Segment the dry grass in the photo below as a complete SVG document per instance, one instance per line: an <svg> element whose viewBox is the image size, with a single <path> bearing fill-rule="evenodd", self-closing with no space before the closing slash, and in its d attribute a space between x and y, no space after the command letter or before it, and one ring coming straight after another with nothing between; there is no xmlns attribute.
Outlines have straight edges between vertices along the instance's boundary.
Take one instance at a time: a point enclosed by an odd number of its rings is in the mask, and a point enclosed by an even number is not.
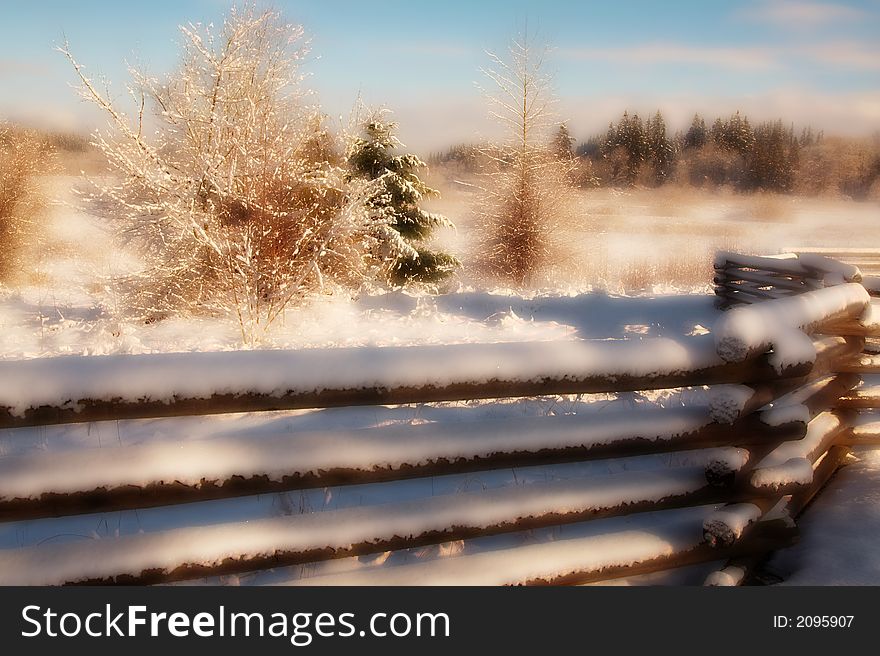
<svg viewBox="0 0 880 656"><path fill-rule="evenodd" d="M0 125L0 283L18 282L33 273L32 256L39 249L43 239L42 219L45 215L47 203L43 193L43 177L55 170L56 162L53 148L36 133Z"/></svg>
<svg viewBox="0 0 880 656"><path fill-rule="evenodd" d="M657 259L645 258L634 258L627 261L616 271L606 271L606 280L613 281L625 292L650 292L659 286L692 287L700 287L710 283L712 275L712 261L702 253L692 253L682 257L665 257Z"/></svg>

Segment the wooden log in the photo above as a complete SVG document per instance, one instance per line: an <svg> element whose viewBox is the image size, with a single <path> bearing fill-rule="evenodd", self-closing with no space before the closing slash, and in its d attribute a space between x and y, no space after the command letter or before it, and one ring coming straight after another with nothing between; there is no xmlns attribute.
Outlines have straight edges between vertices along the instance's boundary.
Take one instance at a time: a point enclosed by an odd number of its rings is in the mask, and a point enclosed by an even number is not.
<svg viewBox="0 0 880 656"><path fill-rule="evenodd" d="M880 414L873 412L860 412L851 425L842 435L837 444L849 446L876 446L880 445Z"/></svg>
<svg viewBox="0 0 880 656"><path fill-rule="evenodd" d="M244 495L353 484L362 484L544 464L553 464L727 446L734 442L760 450L762 445L803 437L807 426L798 421L771 428L751 414L731 424L705 423L693 429L659 435L638 431L613 437L612 416L581 417L576 416L531 418L508 421L482 422L482 431L507 435L508 445L481 452L476 437L471 451L462 448L456 457L442 452L443 435L471 429L465 424L407 426L397 432L411 444L437 440L437 447L414 458L402 458L390 442L387 449L373 448L375 462L369 466L333 465L339 448L359 449L358 445L387 433L389 429L371 429L367 431L336 431L327 433L327 457L322 460L319 435L295 435L268 443L257 439L246 446L250 459L259 460L261 452L276 453L280 444L289 444L288 454L274 459L275 471L239 466L233 474L219 477L211 473L193 482L167 468L152 467L141 473L146 483L104 483L96 487L69 488L63 492L43 490L39 495L24 496L4 492L4 479L0 479L0 521L5 521L151 507L220 499ZM125 481L128 462L172 463L200 457L200 452L211 444L174 442L155 446L146 445L70 452L66 462L80 472L97 471L96 481ZM35 454L25 457L6 457L0 464L0 478L3 471L16 472L16 478L28 477L28 471L50 472L42 463L50 454ZM712 461L713 473L707 472L707 482L716 487L731 486L736 479L736 471L724 462L726 477ZM521 435L541 424L548 444L524 450ZM308 450L310 464L298 464L303 448ZM666 416L672 417L673 410L664 410L667 415L657 417L656 425L659 429ZM279 474L276 468L289 460L286 473ZM580 422L584 426L582 438L575 434ZM164 447L168 452L167 459L159 453ZM13 478L7 477L6 488Z"/></svg>
<svg viewBox="0 0 880 656"><path fill-rule="evenodd" d="M740 385L718 386L712 388L708 407L709 415L716 423L729 424L751 414L776 399L801 386L807 377L753 385Z"/></svg>
<svg viewBox="0 0 880 656"><path fill-rule="evenodd" d="M760 448L760 443L752 443L747 448L739 447L730 447L722 450L707 462L705 471L707 482L711 485L719 487L732 487L740 472L747 467L752 457L750 449Z"/></svg>
<svg viewBox="0 0 880 656"><path fill-rule="evenodd" d="M793 294L790 292L780 292L773 290L763 289L731 283L723 286L716 286L714 290L715 294L720 296L724 295L741 299L747 299L751 302L759 302L784 298Z"/></svg>
<svg viewBox="0 0 880 656"><path fill-rule="evenodd" d="M840 276L840 283L847 282L861 282L861 273L858 267L826 256L813 253L800 253L798 259L806 270L825 276Z"/></svg>
<svg viewBox="0 0 880 656"><path fill-rule="evenodd" d="M819 412L834 406L839 398L857 385L860 379L858 375L848 373L836 375L833 379L822 381L830 375L840 370L841 363L846 361L861 347L861 341L821 340L815 342L817 356L811 371L807 376L751 385L730 386L730 390L723 388L714 391L709 403L710 416L719 423L733 421L758 411L775 401L793 401L805 405L813 416ZM788 399L782 399L788 395L793 395ZM747 400L741 400L747 394Z"/></svg>
<svg viewBox="0 0 880 656"><path fill-rule="evenodd" d="M752 283L756 283L760 286L789 288L794 291L806 291L806 283L804 277L785 274L777 274L758 271L752 269L727 267L723 269L715 271L715 278L721 284L736 281L746 281Z"/></svg>
<svg viewBox="0 0 880 656"><path fill-rule="evenodd" d="M816 332L820 332L824 334L844 336L863 337L880 337L880 328L873 326L867 326L856 320L840 320L830 321L822 325Z"/></svg>
<svg viewBox="0 0 880 656"><path fill-rule="evenodd" d="M839 371L843 373L862 374L875 374L880 373L880 356L873 355L860 354L849 360L842 362L839 367Z"/></svg>
<svg viewBox="0 0 880 656"><path fill-rule="evenodd" d="M810 486L791 496L782 506L778 517L772 520L764 520L768 526L775 526L777 530L786 530L786 525L791 526L784 518L788 517L794 519L801 515L809 504L831 479L841 465L845 464L849 451L844 445L834 445L819 461L814 469L813 480ZM752 571L758 568L768 558L768 553L758 552L750 556L733 558L727 561L724 567L709 574L703 585L710 586L734 586L741 585L747 581Z"/></svg>
<svg viewBox="0 0 880 656"><path fill-rule="evenodd" d="M820 492L828 483L841 466L845 465L850 455L850 449L844 445L834 445L815 463L812 483L806 488L794 493L787 505L787 512L794 518L799 517Z"/></svg>
<svg viewBox="0 0 880 656"><path fill-rule="evenodd" d="M802 269L798 271L791 271L779 269L775 269L771 267L740 267L729 265L714 268L714 276L736 279L741 273L752 274L767 279L773 279L782 278L816 288L825 285L816 276L814 272L807 271ZM759 279L752 282L761 282Z"/></svg>
<svg viewBox="0 0 880 656"><path fill-rule="evenodd" d="M780 416L785 420L790 421L792 417L800 413L805 415L811 420L822 412L837 407L840 399L846 395L861 382L861 378L857 374L845 373L830 377L820 376L776 400L761 412L761 420L771 426L778 421Z"/></svg>
<svg viewBox="0 0 880 656"><path fill-rule="evenodd" d="M765 270L794 275L804 275L808 273L795 253L787 253L776 256L758 256L735 253L727 251L718 251L715 257L714 264L715 268L730 266L745 268Z"/></svg>
<svg viewBox="0 0 880 656"><path fill-rule="evenodd" d="M719 487L726 487L747 488L751 475L758 463L772 451L782 441L774 439L759 441L752 441L749 445L739 442L745 437L745 433L739 433L736 438L738 450L733 453L745 452L738 461L730 455L720 455L716 458L711 459L706 465L706 476L708 484Z"/></svg>
<svg viewBox="0 0 880 656"><path fill-rule="evenodd" d="M841 373L835 377L803 401L803 405L808 409L811 419L815 417L822 412L835 407L839 399L843 396L848 393L861 382L861 378L857 374Z"/></svg>
<svg viewBox="0 0 880 656"><path fill-rule="evenodd" d="M68 453L66 463L79 473L95 467L101 484L93 488L73 487L62 492L45 489L37 496L4 495L0 480L0 519L19 519L154 506L315 487L364 483L546 463L556 463L732 445L747 447L759 458L768 445L805 436L803 420L772 427L761 422L750 410L831 369L838 358L849 355L857 346L838 339L821 340L812 374L759 386L740 413L732 417L734 423L705 423L680 434L665 434L662 439L638 432L613 436L614 415L525 419L514 422L497 421L458 426L409 426L402 429L413 445L423 433L426 440L438 443L433 455L421 453L416 460L394 463L395 447L384 456L378 450L374 464L368 467L334 466L331 458L319 466L301 467L295 456L284 472L242 467L224 476L210 474L192 482L183 478L181 471L151 468L136 484L124 474L128 462L171 463L197 459L202 443L168 443L169 458L154 452L156 448L148 445L125 447L120 450L93 450ZM478 426L486 434L505 433L507 443L482 453L475 438L469 453L466 448L453 455L442 453L443 431L475 430ZM4 466L20 478L30 469L36 472L49 471L40 463L54 457L49 453L4 459ZM390 428L367 431L337 431L330 436L333 444L350 443L353 450L366 439L400 429ZM541 424L548 444L526 449L518 436ZM290 454L302 453L304 448L315 458L318 454L312 446L296 446L302 441L298 435L289 436ZM711 480L716 485L726 485L735 472L726 470ZM257 459L263 447L258 439L249 445L249 460ZM652 426L657 429L674 411L664 409ZM566 430L583 421L583 434L565 436ZM278 465L285 459L272 457L273 464ZM10 485L13 475L4 479Z"/></svg>
<svg viewBox="0 0 880 656"><path fill-rule="evenodd" d="M786 345L785 340L797 340L796 330L807 333L823 332L825 326L841 319L852 319L860 317L867 308L869 297L860 285L850 284L813 291L793 297L776 299L726 313L716 322L713 332L717 351L724 360L731 362L743 361L772 348L782 350Z"/></svg>
<svg viewBox="0 0 880 656"><path fill-rule="evenodd" d="M711 572L706 578L703 585L709 587L733 587L741 585L745 580L750 570L753 565L754 559L746 557L733 559L722 568Z"/></svg>
<svg viewBox="0 0 880 656"><path fill-rule="evenodd" d="M804 427L817 416L833 407L841 395L859 383L859 377L849 374L828 377L826 367L833 367L833 360L817 360L818 367L815 379L811 376L797 381L787 381L773 385L756 386L753 394L743 405L743 416L750 416L766 426L789 426L797 422ZM732 432L737 447L745 447L744 462L739 462L726 453L710 461L707 467L707 480L714 485L745 485L755 467L774 449L779 445L779 440L750 440L748 444L738 441L743 436L748 434L748 429ZM838 414L847 425L855 418L845 410L837 410ZM760 408L772 403L773 407L756 413L754 408ZM790 406L797 407L797 412L787 411ZM801 439L806 435L805 431L795 439Z"/></svg>
<svg viewBox="0 0 880 656"><path fill-rule="evenodd" d="M176 398L170 401L143 401L79 399L57 406L42 406L17 412L7 407L0 408L0 428L143 418L192 416L212 414L368 405L384 405L569 394L581 394L661 389L731 383L763 382L807 375L812 368L811 363L801 363L778 373L764 355L758 355L752 359L735 363L719 364L691 370L645 375L619 373L522 381L494 379L479 383L463 382L440 385L337 389L327 388L316 391L293 391L281 394L237 393L215 394L207 398Z"/></svg>
<svg viewBox="0 0 880 656"><path fill-rule="evenodd" d="M279 581L281 585L325 586L332 585L577 585L643 575L723 559L763 553L791 545L797 537L795 527L765 526L762 521L751 536L728 549L715 549L703 543L699 522L671 522L640 531L626 531L526 545L388 567L369 567L350 572ZM610 543L627 546L611 548Z"/></svg>
<svg viewBox="0 0 880 656"><path fill-rule="evenodd" d="M623 565L595 571L588 569L556 577L543 577L530 580L527 585L572 585L645 574L724 559L735 559L758 554L764 554L790 546L797 540L797 527L784 527L775 522L759 522L748 538L737 542L732 547L717 549L705 543L698 547L631 565Z"/></svg>
<svg viewBox="0 0 880 656"><path fill-rule="evenodd" d="M863 275L862 284L872 297L880 296L880 276L874 275Z"/></svg>
<svg viewBox="0 0 880 656"><path fill-rule="evenodd" d="M725 289L719 289L715 288L714 292L716 296L715 303L715 307L722 310L726 310L739 305L748 305L757 302L761 302L756 299L741 295L738 292Z"/></svg>
<svg viewBox="0 0 880 656"><path fill-rule="evenodd" d="M849 425L847 416L837 413L822 413L810 423L805 437L799 440L784 442L762 459L751 473L750 485L756 492L785 494L798 492L812 485L815 469L815 465L835 443Z"/></svg>
<svg viewBox="0 0 880 656"><path fill-rule="evenodd" d="M724 548L729 547L744 537L748 532L764 515L779 503L779 498L775 497L757 498L739 502L727 504L705 519L703 525L704 541L714 548Z"/></svg>
<svg viewBox="0 0 880 656"><path fill-rule="evenodd" d="M791 292L784 294L775 294L771 295L759 293L751 292L747 290L737 288L733 285L728 286L716 286L713 291L714 295L720 300L716 302L716 307L723 310L736 305L750 305L792 296L797 295Z"/></svg>
<svg viewBox="0 0 880 656"><path fill-rule="evenodd" d="M375 553L616 516L718 503L731 496L729 491L721 491L699 482L703 472L693 469L658 472L639 472L505 487L398 502L239 522L135 534L88 543L44 544L18 549L0 550L0 584L123 583L156 583Z"/></svg>
<svg viewBox="0 0 880 656"><path fill-rule="evenodd" d="M773 385L758 386L744 408L751 412L761 402L761 406L774 402L774 407L754 415L760 423L779 426L790 425L796 416L803 416L806 421L811 421L820 414L834 407L839 398L859 382L859 376L847 374L827 378L828 369L834 367L834 358L821 358L817 363L816 375L799 380L797 385L788 385L796 381L787 381ZM753 441L748 444L737 441L735 445L746 450L745 462L731 464L729 456L721 456L708 462L706 472L709 483L714 485L742 487L747 486L754 469L779 445L779 441L769 440ZM802 413L778 412L777 405L785 407L788 403L804 408ZM846 427L852 423L854 416L846 410L838 410L838 414ZM746 431L735 431L734 436L746 435ZM802 439L806 434L805 430L797 439ZM772 412L778 413L773 418Z"/></svg>
<svg viewBox="0 0 880 656"><path fill-rule="evenodd" d="M842 276L841 282L859 282L861 278L861 273L858 267L852 264L835 259L815 251L798 253L796 257L789 253L781 257L777 256L751 256L719 251L715 259L715 268L719 269L732 266L739 268L760 269L788 275L804 275L815 278L823 278L829 274ZM849 260L849 256L842 259Z"/></svg>
<svg viewBox="0 0 880 656"><path fill-rule="evenodd" d="M846 260L854 256L863 255L880 255L880 249L860 247L844 247L836 246L826 247L804 246L787 247L783 250L793 253L811 254L820 255L840 260Z"/></svg>
<svg viewBox="0 0 880 656"><path fill-rule="evenodd" d="M857 389L840 398L835 407L842 409L869 409L880 408L880 386L872 385Z"/></svg>
<svg viewBox="0 0 880 656"><path fill-rule="evenodd" d="M807 286L803 279L796 280L789 277L769 275L742 269L732 270L728 269L721 273L716 273L713 280L716 285L726 286L726 285L743 281L754 283L763 288L767 287L791 291L799 293L810 291L811 287Z"/></svg>
<svg viewBox="0 0 880 656"><path fill-rule="evenodd" d="M771 299L784 298L801 293L807 293L803 290L794 292L790 290L773 287L769 287L749 282L739 282L729 281L724 286L728 289L741 292L762 299Z"/></svg>

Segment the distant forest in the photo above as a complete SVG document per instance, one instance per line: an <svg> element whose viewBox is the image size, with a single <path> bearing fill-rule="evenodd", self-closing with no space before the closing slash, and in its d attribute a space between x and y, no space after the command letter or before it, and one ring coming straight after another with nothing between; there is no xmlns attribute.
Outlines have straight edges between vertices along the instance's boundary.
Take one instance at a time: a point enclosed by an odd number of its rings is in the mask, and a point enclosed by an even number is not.
<svg viewBox="0 0 880 656"><path fill-rule="evenodd" d="M581 186L657 186L668 184L701 187L725 187L744 192L763 191L812 195L833 195L861 199L880 199L880 133L864 138L832 137L808 127L798 129L782 120L754 123L739 111L726 118L716 118L710 123L697 113L688 130L670 133L660 111L645 120L635 113L626 112L603 133L576 144L566 123L560 124L548 147L560 158L572 158L575 162L575 183ZM459 145L429 158L433 164L455 165L466 171L477 171L492 147L472 145Z"/></svg>

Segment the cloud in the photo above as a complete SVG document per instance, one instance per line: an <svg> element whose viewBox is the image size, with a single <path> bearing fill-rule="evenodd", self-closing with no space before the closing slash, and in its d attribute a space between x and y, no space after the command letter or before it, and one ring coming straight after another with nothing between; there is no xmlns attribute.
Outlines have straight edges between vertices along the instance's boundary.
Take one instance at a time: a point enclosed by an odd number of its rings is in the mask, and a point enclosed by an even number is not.
<svg viewBox="0 0 880 656"><path fill-rule="evenodd" d="M855 7L839 4L793 0L765 0L755 5L738 11L737 15L744 19L757 22L769 22L782 27L794 28L813 27L821 26L831 22L847 22L857 20L865 16L865 12Z"/></svg>
<svg viewBox="0 0 880 656"><path fill-rule="evenodd" d="M840 42L836 43L827 43L806 47L801 50L802 54L820 64L842 68L861 70L880 71L880 49L863 44L851 42Z"/></svg>
<svg viewBox="0 0 880 656"><path fill-rule="evenodd" d="M696 111L709 121L717 116L726 116L738 110L747 115L754 122L782 119L798 127L810 125L831 135L860 136L876 132L880 121L880 91L848 92L827 92L806 88L789 87L757 94L723 96L701 94L697 92L668 94L659 93L641 94L623 94L613 97L569 97L562 100L560 112L570 119L570 125L579 138L601 132L611 119L616 121L624 109L646 116L660 108L670 129L685 129Z"/></svg>
<svg viewBox="0 0 880 656"><path fill-rule="evenodd" d="M673 43L655 43L629 46L622 46L599 48L558 48L553 53L560 59L587 61L603 61L618 64L642 65L671 64L709 66L737 70L766 70L776 67L780 64L776 59L778 52L770 48L750 47L707 47Z"/></svg>
<svg viewBox="0 0 880 656"><path fill-rule="evenodd" d="M767 47L709 47L670 43L660 43L600 48L560 48L554 52L561 60L602 62L615 66L629 66L652 67L660 65L671 66L693 66L710 67L742 72L777 71L801 67L805 60L828 67L858 71L871 71L880 70L880 49L874 44L846 41Z"/></svg>

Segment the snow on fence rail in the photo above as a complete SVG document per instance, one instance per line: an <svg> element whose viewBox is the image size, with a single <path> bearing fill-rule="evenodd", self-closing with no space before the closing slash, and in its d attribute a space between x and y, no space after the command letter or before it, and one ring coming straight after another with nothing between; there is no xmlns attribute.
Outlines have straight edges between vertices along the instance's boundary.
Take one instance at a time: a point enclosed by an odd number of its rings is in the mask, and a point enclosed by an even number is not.
<svg viewBox="0 0 880 656"><path fill-rule="evenodd" d="M870 299L859 285L845 285L726 314L716 325L712 336L703 335L678 339L594 340L397 347L375 347L139 355L75 356L0 362L0 427L117 419L285 409L479 399L538 395L642 390L725 383L746 383L808 374L817 358L816 348L804 331L816 330L823 322L863 317Z"/></svg>
<svg viewBox="0 0 880 656"><path fill-rule="evenodd" d="M880 406L880 394L858 391L872 304L854 269L819 256L762 258L719 255L726 281L737 279L725 300L765 299L724 313L709 335L691 338L322 350L54 358L0 363L0 424L13 436L21 427L56 423L346 405L387 404L710 386L704 403L677 408L360 429L249 435L39 452L0 458L0 533L21 535L14 522L27 521L28 535L89 535L104 513L143 507L144 516L196 517L203 512L217 519L81 541L66 539L0 548L0 584L129 583L163 582L383 553L374 563L347 574L319 575L306 580L283 569L274 582L295 584L348 583L576 583L650 572L693 563L728 562L707 584L740 584L762 554L790 543L797 534L793 519L847 457L846 445L871 432L869 420L859 424L852 407ZM266 517L241 514L248 494L319 488L331 491L358 484L372 489L367 505ZM700 466L667 464L658 471L598 475L588 468L555 480L518 482L516 469L677 451L699 454ZM564 531L546 543L506 547L392 567L380 565L392 551L552 527ZM498 481L507 467L515 480L484 489L434 493L434 477L476 474ZM413 499L395 497L395 486L411 483L431 491Z"/></svg>

